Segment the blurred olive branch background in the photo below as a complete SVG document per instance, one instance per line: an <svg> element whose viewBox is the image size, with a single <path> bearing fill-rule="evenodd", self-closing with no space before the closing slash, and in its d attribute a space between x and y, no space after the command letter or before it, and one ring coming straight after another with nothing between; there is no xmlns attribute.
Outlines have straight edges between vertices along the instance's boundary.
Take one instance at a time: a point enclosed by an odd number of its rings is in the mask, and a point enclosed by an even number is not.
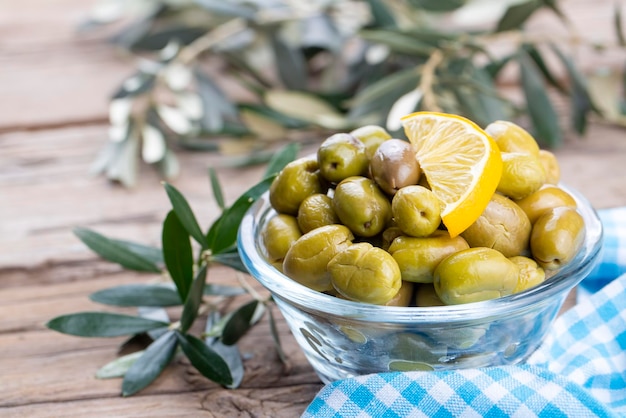
<svg viewBox="0 0 626 418"><path fill-rule="evenodd" d="M579 68L574 58L576 49L585 46L601 53L606 49L626 48L621 3L616 2L613 12L614 42L596 45L577 32L557 0L228 0L102 0L95 6L89 19L80 27L83 31L114 27L110 42L136 61L136 71L124 80L110 99L110 135L92 170L130 187L136 184L141 161L154 166L166 180L175 177L180 169L176 153L180 149L221 152L227 165L244 165L265 161L285 142L321 141L329 132L346 131L368 124L382 125L395 137L403 137L398 117L420 109L462 114L483 126L497 119L520 119L544 148L559 147L569 131L583 136L591 116L626 126L626 107L624 97L625 74L604 73L591 80ZM538 11L555 15L564 29L559 36L526 32L523 25ZM559 119L554 97L568 101L570 110L567 126ZM514 80L515 94L500 88L499 81L507 77Z"/></svg>

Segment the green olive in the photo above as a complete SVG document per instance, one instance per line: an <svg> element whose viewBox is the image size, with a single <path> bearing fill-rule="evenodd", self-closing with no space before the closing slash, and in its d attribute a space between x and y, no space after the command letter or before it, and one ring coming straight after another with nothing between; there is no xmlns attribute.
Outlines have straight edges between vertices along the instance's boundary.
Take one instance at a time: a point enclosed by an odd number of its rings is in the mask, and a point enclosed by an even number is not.
<svg viewBox="0 0 626 418"><path fill-rule="evenodd" d="M352 243L353 235L349 229L342 225L327 225L315 229L303 235L293 243L284 258L283 269L284 274L301 284L317 291L328 291L333 289L327 267L328 262L339 252L349 247Z"/></svg>
<svg viewBox="0 0 626 418"><path fill-rule="evenodd" d="M558 269L568 263L574 258L581 248L585 237L585 227L584 220L580 214L574 209L570 207L558 207L549 210L538 218L533 227L530 242L530 246L533 257L541 267L547 270L553 270Z"/></svg>
<svg viewBox="0 0 626 418"><path fill-rule="evenodd" d="M398 139L389 139L381 144L372 157L369 168L371 177L373 178L382 190L393 196L400 189L406 186L417 184L421 174L421 169L415 155L415 151L410 144L406 141Z"/></svg>
<svg viewBox="0 0 626 418"><path fill-rule="evenodd" d="M417 237L399 236L393 241L388 250L398 264L402 275L402 279L406 281L421 283L432 283L434 271L438 264L448 256L456 252L469 248L468 244L463 238L459 236L451 238L447 231L436 231L431 237Z"/></svg>
<svg viewBox="0 0 626 418"><path fill-rule="evenodd" d="M344 179L336 186L333 197L333 209L343 224L345 225L356 235L364 237L372 237L380 233L385 227L391 218L391 205L388 199L373 180L359 176L355 176Z"/></svg>
<svg viewBox="0 0 626 418"><path fill-rule="evenodd" d="M413 282L409 282L402 280L400 289L396 295L390 301L385 304L386 306L390 306L405 307L410 306L413 301L413 297L415 284Z"/></svg>
<svg viewBox="0 0 626 418"><path fill-rule="evenodd" d="M419 283L415 291L415 305L418 307L443 306L445 305L438 296L432 283Z"/></svg>
<svg viewBox="0 0 626 418"><path fill-rule="evenodd" d="M327 138L320 146L317 151L317 158L321 175L328 181L337 183L348 177L363 175L367 172L369 160L366 154L366 149L364 144L352 135L345 133L338 133Z"/></svg>
<svg viewBox="0 0 626 418"><path fill-rule="evenodd" d="M397 264L390 254L385 251L366 242L353 244L336 254L328 263L327 267L333 287L342 295L351 300L374 304L383 305L392 300L398 293L402 284L400 272Z"/></svg>
<svg viewBox="0 0 626 418"><path fill-rule="evenodd" d="M503 121L499 120L491 123L484 130L493 138L501 152L512 152L523 153L537 156L539 149L538 144L531 134L526 131L525 129L514 123L509 121Z"/></svg>
<svg viewBox="0 0 626 418"><path fill-rule="evenodd" d="M320 182L317 159L313 157L302 157L286 165L276 177L270 186L269 195L270 202L273 208L278 212L293 215L297 215L299 206L304 199L311 194L323 192L323 188Z"/></svg>
<svg viewBox="0 0 626 418"><path fill-rule="evenodd" d="M494 193L486 208L477 220L460 235L466 240L470 247L488 247L499 251L507 257L523 254L527 251L532 227L527 215L517 204L507 197Z"/></svg>
<svg viewBox="0 0 626 418"><path fill-rule="evenodd" d="M458 304L488 300L512 294L517 284L519 276L519 267L497 250L483 247L474 247L454 253L442 261L435 270L433 283L437 294L446 305Z"/></svg>
<svg viewBox="0 0 626 418"><path fill-rule="evenodd" d="M283 260L287 252L291 246L302 234L295 217L291 215L281 214L277 214L268 221L262 232L262 237L269 259L273 261Z"/></svg>
<svg viewBox="0 0 626 418"><path fill-rule="evenodd" d="M560 179L560 167L557 159L555 155L551 152L547 150L541 149L538 155L544 169L546 176L546 183L551 184L558 184Z"/></svg>
<svg viewBox="0 0 626 418"><path fill-rule="evenodd" d="M361 127L357 128L350 132L350 134L364 143L366 150L366 155L370 161L380 144L391 138L391 135L382 127L375 125L366 125Z"/></svg>
<svg viewBox="0 0 626 418"><path fill-rule="evenodd" d="M508 258L516 264L517 264L520 270L520 274L516 288L514 290L515 294L524 290L529 289L543 282L546 278L545 271L538 265L536 261L531 258L523 256L516 256Z"/></svg>
<svg viewBox="0 0 626 418"><path fill-rule="evenodd" d="M297 217L297 221L301 231L305 233L324 225L338 224L340 222L332 206L332 199L327 195L319 193L316 193L305 198L299 206Z"/></svg>
<svg viewBox="0 0 626 418"><path fill-rule="evenodd" d="M556 207L564 206L576 208L577 204L573 197L560 187L550 184L546 184L540 189L528 196L516 202L521 209L525 212L532 224L544 213L549 210Z"/></svg>
<svg viewBox="0 0 626 418"><path fill-rule="evenodd" d="M501 178L497 187L497 191L513 199L521 199L529 195L537 190L545 183L546 177L542 164L537 156L523 153L514 153L502 152L502 173Z"/></svg>
<svg viewBox="0 0 626 418"><path fill-rule="evenodd" d="M393 218L397 226L407 235L417 237L425 237L431 235L439 226L441 222L441 204L439 200L433 192L425 187L417 185L412 185L401 188L393 197L391 209Z"/></svg>

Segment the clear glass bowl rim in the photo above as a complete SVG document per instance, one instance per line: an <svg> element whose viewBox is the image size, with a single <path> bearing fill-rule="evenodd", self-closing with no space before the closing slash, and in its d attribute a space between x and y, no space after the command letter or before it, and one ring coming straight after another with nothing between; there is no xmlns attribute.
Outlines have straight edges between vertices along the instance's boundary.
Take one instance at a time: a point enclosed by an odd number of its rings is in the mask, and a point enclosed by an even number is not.
<svg viewBox="0 0 626 418"><path fill-rule="evenodd" d="M264 286L272 295L309 312L317 312L324 315L352 318L374 323L382 322L398 324L433 323L469 321L514 315L524 311L535 309L561 296L560 300L564 300L564 296L589 274L598 260L602 244L602 225L598 214L585 197L574 189L562 184L558 185L574 197L586 225L585 241L579 253L572 261L556 274L536 287L519 293L495 299L458 305L427 307L392 307L361 303L346 300L315 291L294 281L280 272L267 262L262 251L259 231L263 220L273 212L266 192L252 205L243 217L239 230L237 244L241 260L252 276Z"/></svg>

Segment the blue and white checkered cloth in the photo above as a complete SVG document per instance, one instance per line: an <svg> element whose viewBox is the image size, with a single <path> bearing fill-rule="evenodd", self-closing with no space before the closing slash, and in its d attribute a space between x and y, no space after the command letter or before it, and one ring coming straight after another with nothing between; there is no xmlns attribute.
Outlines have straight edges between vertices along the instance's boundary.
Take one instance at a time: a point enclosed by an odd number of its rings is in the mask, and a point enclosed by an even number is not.
<svg viewBox="0 0 626 418"><path fill-rule="evenodd" d="M581 284L578 303L557 319L549 336L544 343L524 364L452 371L414 372L392 372L366 375L334 382L325 386L308 406L303 417L483 417L511 416L516 417L626 417L626 207L598 211L605 230L601 262Z"/></svg>

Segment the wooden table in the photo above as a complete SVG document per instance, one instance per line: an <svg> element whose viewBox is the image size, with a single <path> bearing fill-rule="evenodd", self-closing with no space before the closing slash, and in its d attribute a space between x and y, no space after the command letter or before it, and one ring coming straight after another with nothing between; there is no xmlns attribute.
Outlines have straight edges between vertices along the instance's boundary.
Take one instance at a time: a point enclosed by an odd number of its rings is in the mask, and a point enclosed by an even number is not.
<svg viewBox="0 0 626 418"><path fill-rule="evenodd" d="M111 184L102 177L88 177L88 169L107 136L107 97L134 66L120 57L97 36L78 36L73 29L90 7L76 0L34 1L0 4L0 194L0 415L33 417L82 416L298 416L322 386L280 318L279 329L289 360L289 367L282 366L273 350L267 322L256 327L239 344L246 357L246 377L240 389L226 390L204 379L185 360L175 361L154 384L131 398L120 397L120 380L97 380L94 375L98 368L114 358L123 339L86 339L62 335L45 329L45 322L57 315L84 310L107 309L88 300L89 293L118 284L147 282L152 276L130 273L97 258L71 232L76 225L92 228L106 235L159 245L162 220L171 206L154 172L144 168L139 186L131 191ZM585 139L569 139L567 146L557 151L565 181L583 192L598 209L626 205L626 131L596 122ZM217 214L210 190L206 169L217 162L216 156L202 153L181 153L183 174L173 183L188 197L204 228ZM245 187L260 178L262 167L247 170L219 169L220 177L224 180L227 200L232 203ZM234 280L234 274L226 268L212 271L209 281L225 283ZM605 10L595 6L599 12L578 16L600 22ZM583 1L571 1L573 11L586 9ZM611 1L600 2L610 10Z"/></svg>

